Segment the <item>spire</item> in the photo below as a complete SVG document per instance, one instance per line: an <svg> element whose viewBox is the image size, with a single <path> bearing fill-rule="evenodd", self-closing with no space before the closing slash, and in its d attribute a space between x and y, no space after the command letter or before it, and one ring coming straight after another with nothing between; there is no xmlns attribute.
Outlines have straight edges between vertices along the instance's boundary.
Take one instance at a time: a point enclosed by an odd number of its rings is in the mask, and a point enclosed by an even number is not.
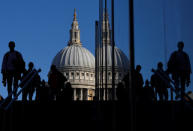
<svg viewBox="0 0 193 131"><path fill-rule="evenodd" d="M74 10L74 17L73 21L74 21L78 20L76 18L77 15L76 14L76 7Z"/></svg>
<svg viewBox="0 0 193 131"><path fill-rule="evenodd" d="M80 41L80 31L77 19L76 9L74 9L74 16L70 31L70 39L68 43L69 47L71 45L77 45L81 46L82 44Z"/></svg>
<svg viewBox="0 0 193 131"><path fill-rule="evenodd" d="M103 15L102 30L103 34L102 35L103 44L111 44L111 33L109 19L107 10L104 9L103 11Z"/></svg>

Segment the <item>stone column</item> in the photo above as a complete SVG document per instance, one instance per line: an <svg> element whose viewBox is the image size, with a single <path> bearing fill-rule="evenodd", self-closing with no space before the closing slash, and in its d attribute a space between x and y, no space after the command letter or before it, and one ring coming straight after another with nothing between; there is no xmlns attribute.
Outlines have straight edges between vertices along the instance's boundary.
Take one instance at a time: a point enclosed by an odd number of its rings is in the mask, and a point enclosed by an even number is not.
<svg viewBox="0 0 193 131"><path fill-rule="evenodd" d="M81 96L80 100L83 100L83 88L80 88L80 96Z"/></svg>
<svg viewBox="0 0 193 131"><path fill-rule="evenodd" d="M76 100L76 88L74 88L73 92L74 90L74 100Z"/></svg>
<svg viewBox="0 0 193 131"><path fill-rule="evenodd" d="M107 100L105 99L106 97L105 98L106 95L106 91L104 87L103 90L103 100Z"/></svg>
<svg viewBox="0 0 193 131"><path fill-rule="evenodd" d="M89 93L88 95L89 91L87 88L85 92L86 98L87 101L88 99Z"/></svg>

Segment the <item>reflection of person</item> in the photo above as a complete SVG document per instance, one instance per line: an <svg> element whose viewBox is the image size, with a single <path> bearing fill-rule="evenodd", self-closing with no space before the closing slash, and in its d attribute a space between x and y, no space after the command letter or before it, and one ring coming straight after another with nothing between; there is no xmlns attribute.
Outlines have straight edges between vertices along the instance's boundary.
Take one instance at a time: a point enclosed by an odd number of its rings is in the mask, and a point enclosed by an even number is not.
<svg viewBox="0 0 193 131"><path fill-rule="evenodd" d="M156 71L158 74L154 74L155 75L152 75L151 79L151 83L152 87L154 87L156 91L156 95L155 93L156 96L157 94L158 93L160 101L164 101L163 100L167 101L168 99L168 90L167 92L168 84L165 82L167 81L165 81L158 75L159 74L160 74L161 75L165 74L165 71L163 70L163 66L162 62L159 62L157 65L157 69Z"/></svg>
<svg viewBox="0 0 193 131"><path fill-rule="evenodd" d="M187 86L188 87L190 83L190 79L191 69L190 61L189 57L187 53L183 51L184 45L184 43L182 42L178 42L178 51L176 51L172 53L168 62L168 72L172 74L172 77L175 82L176 92L178 97L180 95L179 93L181 92L181 99L184 95L185 91L185 86Z"/></svg>
<svg viewBox="0 0 193 131"><path fill-rule="evenodd" d="M13 91L14 96L15 96L17 92L17 88L19 79L21 79L21 73L23 73L25 69L25 63L22 57L21 53L18 53L20 52L14 50L15 48L15 42L11 41L10 40L9 45L10 51L5 54L3 60L2 65L2 69L1 71L3 75L3 84L5 87L7 83L8 89L8 94L12 93L12 85L13 83L13 87L15 91L14 93Z"/></svg>
<svg viewBox="0 0 193 131"><path fill-rule="evenodd" d="M136 66L135 75L136 82L135 85L136 83L136 88L139 89L143 88L144 81L143 78L142 74L140 73L141 69L141 66L139 65Z"/></svg>
<svg viewBox="0 0 193 131"><path fill-rule="evenodd" d="M136 94L138 100L140 100L142 95L143 90L143 86L144 82L142 74L140 73L141 69L141 66L139 65L137 65L134 73L135 82L134 83Z"/></svg>
<svg viewBox="0 0 193 131"><path fill-rule="evenodd" d="M149 85L149 81L147 79L145 82L145 85L143 89L144 89L144 92L145 100L150 101L156 100L155 99L155 97L153 88Z"/></svg>

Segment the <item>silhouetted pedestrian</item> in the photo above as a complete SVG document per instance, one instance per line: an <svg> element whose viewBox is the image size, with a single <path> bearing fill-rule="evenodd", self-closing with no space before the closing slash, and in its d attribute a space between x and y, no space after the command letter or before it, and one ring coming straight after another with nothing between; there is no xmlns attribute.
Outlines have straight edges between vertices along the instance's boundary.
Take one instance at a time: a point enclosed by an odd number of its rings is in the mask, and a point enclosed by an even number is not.
<svg viewBox="0 0 193 131"><path fill-rule="evenodd" d="M175 82L176 94L177 96L181 96L182 99L185 93L185 86L189 87L190 82L191 66L189 57L187 53L183 51L184 45L184 43L182 42L178 42L178 51L175 51L172 53L168 62L168 72L172 74L172 78Z"/></svg>
<svg viewBox="0 0 193 131"><path fill-rule="evenodd" d="M122 83L123 81L126 88L127 89L128 89L130 85L129 81L130 77L129 75L131 74L127 73L123 78Z"/></svg>
<svg viewBox="0 0 193 131"><path fill-rule="evenodd" d="M36 91L36 100L39 101L48 102L50 99L49 93L49 89L46 85L45 79L44 81L43 79L40 86Z"/></svg>
<svg viewBox="0 0 193 131"><path fill-rule="evenodd" d="M65 101L72 101L73 95L73 90L71 86L71 83L69 82L67 82L61 92L60 99L60 100Z"/></svg>
<svg viewBox="0 0 193 131"><path fill-rule="evenodd" d="M131 86L130 83L131 85L130 80L130 72L128 72L124 77L122 81L123 84L125 88L125 90L126 98L125 96L126 101L129 101L129 99L135 97L136 96L135 93L136 95L135 91L136 93L135 89L136 89L134 85L134 89L133 87L131 92L130 87ZM135 82L134 80L133 82Z"/></svg>
<svg viewBox="0 0 193 131"><path fill-rule="evenodd" d="M153 90L154 90L155 100L157 101L158 100L157 97L158 93L157 88L157 75L155 74L154 73L151 77L150 83Z"/></svg>
<svg viewBox="0 0 193 131"><path fill-rule="evenodd" d="M141 69L141 67L142 66L138 65L137 64L135 72L136 82L136 87L142 89L140 88L144 88L143 87L144 82L142 74L140 73Z"/></svg>
<svg viewBox="0 0 193 131"><path fill-rule="evenodd" d="M25 63L21 54L21 53L15 50L15 42L11 41L9 43L9 47L10 51L5 54L3 60L2 64L2 68L1 72L3 76L3 84L5 87L7 83L8 94L11 94L14 89L13 95L16 96L18 86L18 82L21 78L21 74L24 72L25 68ZM13 85L13 90L12 87L12 83Z"/></svg>
<svg viewBox="0 0 193 131"><path fill-rule="evenodd" d="M147 80L146 79L145 84L143 91L144 90L143 94L144 92L144 99L147 101L151 101L155 100L155 96L153 88L151 87L149 81Z"/></svg>
<svg viewBox="0 0 193 131"><path fill-rule="evenodd" d="M60 72L57 70L55 65L52 65L51 67L51 71L49 75L48 83L50 87L51 91L51 94L52 100L56 100L58 96L61 91L62 88L64 88L64 84L66 80L67 81L66 77Z"/></svg>
<svg viewBox="0 0 193 131"><path fill-rule="evenodd" d="M36 96L35 99L37 99L38 95L40 95L41 82L41 78L39 74L37 74L32 81L33 83L33 88L34 88L36 92Z"/></svg>
<svg viewBox="0 0 193 131"><path fill-rule="evenodd" d="M142 74L140 73L141 69L141 66L139 65L137 65L134 73L134 81L135 79L134 83L136 94L138 100L140 100L140 99L142 95L143 86L144 82Z"/></svg>
<svg viewBox="0 0 193 131"><path fill-rule="evenodd" d="M41 93L42 84L41 80L38 86L37 84L36 90L36 94L35 99L36 101L40 101Z"/></svg>
<svg viewBox="0 0 193 131"><path fill-rule="evenodd" d="M37 74L29 83L27 87L24 89L23 88L22 96L22 100L25 101L27 100L27 96L29 96L29 101L32 101L33 95L35 91L35 88L39 86L40 82L40 76ZM26 71L25 72L22 79L24 79L27 75L33 71L34 67L33 61L32 63L31 61L28 65L28 70Z"/></svg>
<svg viewBox="0 0 193 131"><path fill-rule="evenodd" d="M151 78L151 83L152 87L154 87L156 91L155 92L156 97L158 93L160 101L164 101L162 100L167 101L168 99L168 92L167 88L169 88L168 86L169 84L165 82L169 82L164 80L162 80L164 79L160 77L166 74L164 70L163 71L163 66L162 62L159 62L157 66L157 70L155 71L158 73L153 74Z"/></svg>

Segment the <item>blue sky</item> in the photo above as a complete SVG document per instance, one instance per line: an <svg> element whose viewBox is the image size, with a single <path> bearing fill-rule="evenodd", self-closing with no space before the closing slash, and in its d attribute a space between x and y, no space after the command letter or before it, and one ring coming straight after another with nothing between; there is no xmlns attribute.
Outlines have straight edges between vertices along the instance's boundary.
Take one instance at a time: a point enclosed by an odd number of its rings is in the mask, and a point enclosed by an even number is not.
<svg viewBox="0 0 193 131"><path fill-rule="evenodd" d="M0 1L0 64L2 61L3 55L8 49L8 43L11 39L16 42L16 49L22 53L25 61L28 63L33 60L36 68L40 68L43 70L40 74L43 79L47 80L47 76L52 60L59 50L60 50L66 46L69 39L69 32L73 18L73 12L75 7L77 10L77 19L78 19L81 32L81 39L83 46L89 49L94 55L95 39L95 20L98 20L99 16L99 4L98 0L31 0L8 0L4 1ZM165 17L166 28L167 58L169 58L169 54L175 50L176 50L176 45L179 40L183 40L185 44L185 51L190 55L191 63L193 62L193 55L192 51L193 47L193 7L193 0L165 0L165 8L166 14L163 18L163 0L135 0L135 48L136 64L142 64L142 73L145 79L149 78L151 74L150 70L152 67L156 68L156 64L160 61L165 63L164 50L164 39L163 22ZM124 51L127 56L129 55L128 48L128 4L127 0L115 1L115 37L116 45ZM0 82L0 92L3 96L7 95L6 90ZM0 74L0 81L2 80L2 76ZM193 81L192 76L191 79Z"/></svg>

